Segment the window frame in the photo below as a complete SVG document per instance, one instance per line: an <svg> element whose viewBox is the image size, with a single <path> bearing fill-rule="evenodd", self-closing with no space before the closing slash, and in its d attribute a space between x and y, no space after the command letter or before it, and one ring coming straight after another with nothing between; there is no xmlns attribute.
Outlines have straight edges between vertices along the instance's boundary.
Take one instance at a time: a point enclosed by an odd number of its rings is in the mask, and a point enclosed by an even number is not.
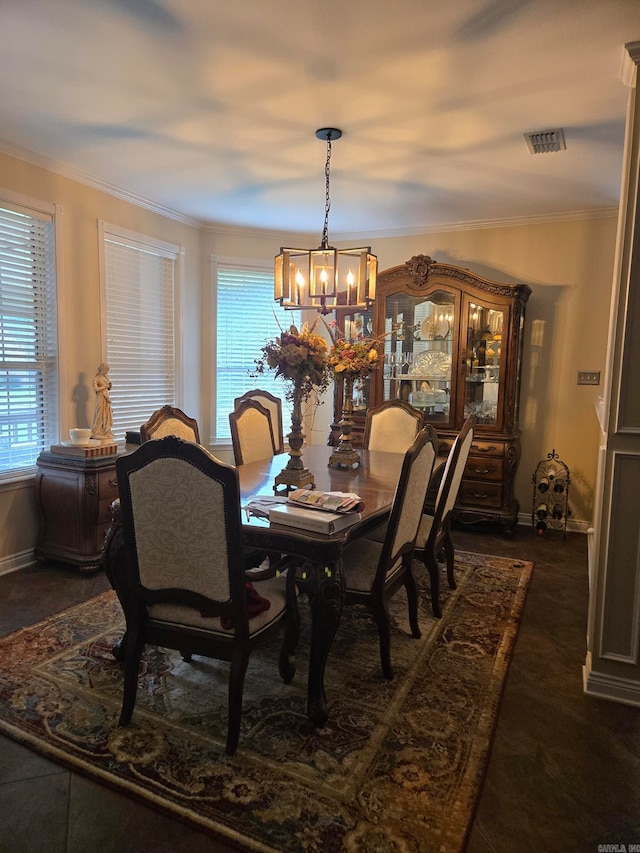
<svg viewBox="0 0 640 853"><path fill-rule="evenodd" d="M98 219L99 249L100 308L100 346L103 362L109 362L109 341L108 334L106 243L110 241L123 244L132 249L169 259L173 264L173 367L174 399L170 401L158 398L156 409L167 403L182 408L184 391L182 318L183 314L183 291L185 251L184 247ZM125 427L125 431L139 429L141 423L145 422L155 409L153 408L141 417L140 423L132 423ZM116 432L115 439L119 441L125 438Z"/></svg>
<svg viewBox="0 0 640 853"><path fill-rule="evenodd" d="M211 396L211 445L223 449L230 449L232 445L230 435L218 435L218 314L219 300L218 277L220 269L232 269L240 272L268 274L271 281L271 297L273 297L273 261L220 256L210 255L212 297L211 302L211 351L212 355ZM234 397L238 397L246 391L259 387L264 387L282 399L283 409L283 424L286 443L286 436L290 422L290 406L285 397L287 386L282 380L276 380L273 386L265 384L264 379L258 376L254 379L249 378L246 388L239 388ZM273 299L272 305L276 316L282 311L282 328L288 328L291 324L300 325L302 312L282 309ZM278 334L277 322L273 335L266 333L261 344ZM255 354L256 359L261 355L258 347Z"/></svg>
<svg viewBox="0 0 640 853"><path fill-rule="evenodd" d="M47 450L50 445L58 443L61 432L61 401L67 399L69 391L65 350L63 343L66 337L64 325L66 316L63 283L63 209L60 205L0 187L0 206L37 218L50 220L52 225L51 286L53 290L52 321L54 325L55 340L52 351L55 362L53 369L53 389L50 396L50 412L48 420L49 431L44 430L42 450ZM9 487L16 483L31 483L36 470L35 460L33 464L18 468L0 469L0 488Z"/></svg>

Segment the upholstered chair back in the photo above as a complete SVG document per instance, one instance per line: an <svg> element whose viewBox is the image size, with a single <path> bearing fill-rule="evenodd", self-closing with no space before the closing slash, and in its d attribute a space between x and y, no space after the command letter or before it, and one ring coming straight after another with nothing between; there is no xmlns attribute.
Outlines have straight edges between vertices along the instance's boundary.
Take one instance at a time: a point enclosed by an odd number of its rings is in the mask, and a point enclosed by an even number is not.
<svg viewBox="0 0 640 853"><path fill-rule="evenodd" d="M185 459L162 457L130 473L128 484L135 536L140 583L147 589L180 588L223 602L230 599L230 557L229 536L234 525L234 517L227 519L225 511L225 488L222 482Z"/></svg>
<svg viewBox="0 0 640 853"><path fill-rule="evenodd" d="M236 465L246 464L264 459L272 458L276 452L270 413L262 404L254 400L248 399L239 404L238 408L229 414L232 443Z"/></svg>
<svg viewBox="0 0 640 853"><path fill-rule="evenodd" d="M425 427L417 436L405 456L405 461L394 500L387 530L386 543L388 543L390 564L387 570L395 567L401 555L413 549L418 531L432 471L437 453L437 440L432 427Z"/></svg>
<svg viewBox="0 0 640 853"><path fill-rule="evenodd" d="M451 452L447 460L445 471L442 478L437 499L437 503L443 502L442 511L442 518L446 518L454 508L458 495L464 471L474 437L474 431L472 425L470 428L456 437L456 452Z"/></svg>
<svg viewBox="0 0 640 853"><path fill-rule="evenodd" d="M422 414L406 402L398 400L384 402L378 406L368 410L365 423L364 446L370 450L378 450L404 453L412 444L422 424Z"/></svg>
<svg viewBox="0 0 640 853"><path fill-rule="evenodd" d="M173 435L189 441L200 443L198 424L196 420L188 416L178 408L167 405L154 412L146 423L141 425L140 432L142 442L154 439L159 439L169 435Z"/></svg>
<svg viewBox="0 0 640 853"><path fill-rule="evenodd" d="M237 409L242 402L249 399L254 400L264 406L270 412L276 454L284 452L283 418L282 413L282 403L281 399L262 389L255 389L247 392L234 400L234 408Z"/></svg>

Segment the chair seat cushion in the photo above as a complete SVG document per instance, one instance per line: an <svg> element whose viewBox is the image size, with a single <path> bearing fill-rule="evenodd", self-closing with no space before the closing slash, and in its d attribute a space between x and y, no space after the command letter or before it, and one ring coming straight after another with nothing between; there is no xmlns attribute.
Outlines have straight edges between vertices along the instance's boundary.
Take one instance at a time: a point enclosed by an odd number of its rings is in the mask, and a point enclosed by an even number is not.
<svg viewBox="0 0 640 853"><path fill-rule="evenodd" d="M167 625L186 626L209 633L222 635L233 636L233 628L226 629L222 627L220 617L214 617L202 616L199 610L186 605L162 603L157 603L148 606L148 618L151 623L166 623ZM279 618L286 607L286 578L281 576L259 581L253 581L253 587L260 597L270 601L269 609L258 613L249 619L249 629L250 635L258 634Z"/></svg>

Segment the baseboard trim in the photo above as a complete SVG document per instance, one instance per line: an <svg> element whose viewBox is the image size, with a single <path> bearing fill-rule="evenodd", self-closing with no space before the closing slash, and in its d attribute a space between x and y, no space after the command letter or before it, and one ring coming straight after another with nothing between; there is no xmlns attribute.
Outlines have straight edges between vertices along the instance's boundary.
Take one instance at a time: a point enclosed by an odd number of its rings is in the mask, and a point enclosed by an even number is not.
<svg viewBox="0 0 640 853"><path fill-rule="evenodd" d="M586 695L640 708L640 682L601 673L593 672L591 655L588 651L583 668L583 688Z"/></svg>
<svg viewBox="0 0 640 853"><path fill-rule="evenodd" d="M8 574L28 567L34 564L36 561L33 548L28 550L11 555L0 559L0 576Z"/></svg>

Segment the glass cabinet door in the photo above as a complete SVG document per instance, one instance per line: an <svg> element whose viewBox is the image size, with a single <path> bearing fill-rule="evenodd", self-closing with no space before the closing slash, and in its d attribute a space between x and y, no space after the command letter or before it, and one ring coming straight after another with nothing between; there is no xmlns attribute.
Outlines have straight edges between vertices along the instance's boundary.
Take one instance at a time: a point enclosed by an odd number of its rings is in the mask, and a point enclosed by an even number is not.
<svg viewBox="0 0 640 853"><path fill-rule="evenodd" d="M350 342L364 338L371 337L373 332L373 315L371 310L361 312L345 314L343 318L343 331L344 339ZM353 395L353 413L366 415L366 410L372 405L371 392L371 377L364 379L359 378L354 382Z"/></svg>
<svg viewBox="0 0 640 853"><path fill-rule="evenodd" d="M475 414L477 424L494 425L500 423L502 401L500 393L501 383L501 372L505 369L502 357L502 337L505 318L503 310L476 302L468 301L466 305L466 324L467 330L465 360L465 388L464 417Z"/></svg>
<svg viewBox="0 0 640 853"><path fill-rule="evenodd" d="M383 381L383 400L400 399L406 401L423 412L427 421L445 424L451 419L452 361L454 333L457 323L455 294L444 290L437 290L424 297L415 297L405 292L393 293L386 298L385 311Z"/></svg>

